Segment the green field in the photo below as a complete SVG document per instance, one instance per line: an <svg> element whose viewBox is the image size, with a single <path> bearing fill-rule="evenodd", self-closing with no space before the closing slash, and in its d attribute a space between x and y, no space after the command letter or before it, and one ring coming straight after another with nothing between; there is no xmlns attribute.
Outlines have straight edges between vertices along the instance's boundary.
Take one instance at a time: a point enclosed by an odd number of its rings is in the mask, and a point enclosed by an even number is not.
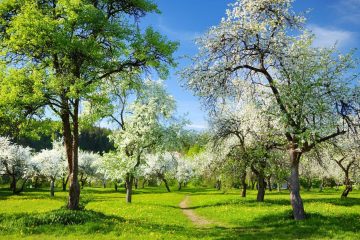
<svg viewBox="0 0 360 240"><path fill-rule="evenodd" d="M62 208L65 204L67 192L56 192L56 198L50 198L47 190L28 190L20 195L16 196L11 195L6 189L0 189L0 239L138 239L299 239L303 238L312 239L360 239L360 191L353 191L348 199L339 199L340 191L326 190L321 193L315 190L311 192L302 192L305 208L308 214L308 219L297 223L291 219L288 191L267 193L265 203L256 203L256 191L250 191L246 199L240 197L239 190L232 190L225 194L211 189L197 189L189 188L179 192L165 193L163 188L149 188L137 190L133 198L133 204L125 204L125 192L116 192L111 189L93 188L85 188L82 192L82 201L86 211L70 212ZM193 223L183 212L179 205L185 196L189 196L189 208L198 216L208 220L210 224L203 226Z"/></svg>

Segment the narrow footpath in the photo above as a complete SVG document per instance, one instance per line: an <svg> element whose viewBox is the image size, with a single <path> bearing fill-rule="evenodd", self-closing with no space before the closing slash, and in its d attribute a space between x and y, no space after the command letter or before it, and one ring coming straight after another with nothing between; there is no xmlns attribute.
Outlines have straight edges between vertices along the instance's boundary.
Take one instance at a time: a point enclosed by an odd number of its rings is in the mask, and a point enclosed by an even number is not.
<svg viewBox="0 0 360 240"><path fill-rule="evenodd" d="M189 208L189 196L186 196L180 203L179 205L183 212L193 223L196 227L203 228L209 227L212 224L214 224L214 222L207 219L196 214L193 210Z"/></svg>

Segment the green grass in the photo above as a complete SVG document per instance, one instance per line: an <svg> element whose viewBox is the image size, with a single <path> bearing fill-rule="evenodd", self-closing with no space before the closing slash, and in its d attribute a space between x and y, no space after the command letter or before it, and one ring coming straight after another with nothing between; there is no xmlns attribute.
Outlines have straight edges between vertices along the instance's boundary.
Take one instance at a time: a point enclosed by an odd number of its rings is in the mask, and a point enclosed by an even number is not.
<svg viewBox="0 0 360 240"><path fill-rule="evenodd" d="M50 198L48 190L28 190L20 195L16 196L11 195L6 189L0 189L0 239L132 239L299 239L303 238L312 239L360 239L360 191L351 191L349 199L340 199L340 191L328 190L321 193L315 191L302 193L308 217L306 221L296 222L291 219L291 210L288 191L266 193L265 203L256 203L256 191L250 191L247 198L241 198L238 190L232 190L225 194L211 189L185 189L179 192L166 193L163 188L148 188L139 190L133 195L133 204L125 204L125 192L115 192L111 189L93 188L85 188L82 192L82 201L85 205L85 210L73 212L63 209L67 196L67 192L56 192L56 198ZM182 212L178 206L180 202L186 195L190 195L190 207L196 213L214 222L210 227L201 229L195 226Z"/></svg>

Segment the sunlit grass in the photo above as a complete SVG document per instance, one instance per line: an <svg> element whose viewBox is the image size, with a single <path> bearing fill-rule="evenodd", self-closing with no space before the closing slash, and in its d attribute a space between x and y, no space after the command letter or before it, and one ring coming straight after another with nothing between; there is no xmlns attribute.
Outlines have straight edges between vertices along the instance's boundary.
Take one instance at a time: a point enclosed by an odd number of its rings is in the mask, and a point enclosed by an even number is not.
<svg viewBox="0 0 360 240"><path fill-rule="evenodd" d="M146 239L296 239L300 238L321 239L360 239L360 191L352 191L349 199L340 199L340 191L328 190L321 193L315 191L302 193L308 217L306 221L296 222L291 219L291 210L288 191L266 193L264 204L256 202L256 191L249 191L247 198L241 198L239 190L231 190L225 194L212 189L185 189L179 192L166 193L163 188L149 188L137 190L134 195L132 204L126 204L124 191L116 192L111 189L93 188L85 188L82 192L82 201L85 205L85 212L75 215L75 225L71 216L67 217L66 210L59 209L66 204L67 193L58 191L55 198L50 198L49 193L46 189L39 191L35 190L27 191L18 196L14 196L4 189L0 190L0 239L7 239ZM179 207L179 203L186 195L190 195L190 206L197 214L215 222L210 228L200 229L187 219Z"/></svg>

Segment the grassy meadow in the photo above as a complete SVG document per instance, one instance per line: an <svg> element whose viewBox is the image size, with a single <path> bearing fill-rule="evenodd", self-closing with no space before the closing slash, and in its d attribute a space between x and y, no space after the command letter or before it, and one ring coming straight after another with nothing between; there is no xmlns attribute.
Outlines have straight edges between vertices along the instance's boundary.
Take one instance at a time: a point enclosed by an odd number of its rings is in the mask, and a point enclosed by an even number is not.
<svg viewBox="0 0 360 240"><path fill-rule="evenodd" d="M238 190L232 190L225 193L211 189L205 189L185 188L185 190L168 193L162 188L148 188L136 190L132 204L125 204L125 195L123 191L117 192L109 188L86 188L81 191L82 201L85 211L79 211L71 212L63 208L67 197L67 192L56 191L54 199L50 197L47 189L36 190L30 189L19 195L12 195L5 187L0 189L0 239L150 239L303 239L360 239L360 191L352 191L348 199L340 199L341 190L325 190L321 193L316 190L309 192L303 191L302 195L308 217L305 221L296 222L291 219L291 209L288 191L284 190L279 193L275 191L266 193L265 202L261 203L256 202L256 191L249 191L247 198L241 198ZM188 208L195 214L210 221L210 225L200 226L190 220L183 212L179 205L185 196L189 196Z"/></svg>

